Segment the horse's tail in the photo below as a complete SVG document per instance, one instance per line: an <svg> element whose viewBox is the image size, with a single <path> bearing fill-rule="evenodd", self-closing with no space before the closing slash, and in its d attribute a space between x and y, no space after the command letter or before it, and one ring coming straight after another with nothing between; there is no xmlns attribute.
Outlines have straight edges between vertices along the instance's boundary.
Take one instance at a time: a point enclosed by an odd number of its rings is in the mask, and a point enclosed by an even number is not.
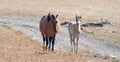
<svg viewBox="0 0 120 62"><path fill-rule="evenodd" d="M69 22L63 22L59 25L64 25L69 24Z"/></svg>

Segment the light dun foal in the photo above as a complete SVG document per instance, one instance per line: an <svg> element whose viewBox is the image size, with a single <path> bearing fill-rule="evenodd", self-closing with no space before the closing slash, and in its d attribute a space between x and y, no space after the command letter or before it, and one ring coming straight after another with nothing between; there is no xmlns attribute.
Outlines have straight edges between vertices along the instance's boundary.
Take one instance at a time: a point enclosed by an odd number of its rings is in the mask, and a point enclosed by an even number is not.
<svg viewBox="0 0 120 62"><path fill-rule="evenodd" d="M71 51L72 52L76 52L77 54L78 50L78 43L79 37L81 30L80 21L81 23L81 17L83 16L77 16L76 14L76 22L74 23L69 23L68 28L69 33L70 37Z"/></svg>

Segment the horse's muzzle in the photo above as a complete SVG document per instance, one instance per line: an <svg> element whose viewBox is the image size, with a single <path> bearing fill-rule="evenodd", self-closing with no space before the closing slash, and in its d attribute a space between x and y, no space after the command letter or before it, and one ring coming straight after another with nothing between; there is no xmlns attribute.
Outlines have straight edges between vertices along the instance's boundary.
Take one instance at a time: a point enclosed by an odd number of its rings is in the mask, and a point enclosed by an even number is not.
<svg viewBox="0 0 120 62"><path fill-rule="evenodd" d="M57 33L57 30L54 30L54 33Z"/></svg>

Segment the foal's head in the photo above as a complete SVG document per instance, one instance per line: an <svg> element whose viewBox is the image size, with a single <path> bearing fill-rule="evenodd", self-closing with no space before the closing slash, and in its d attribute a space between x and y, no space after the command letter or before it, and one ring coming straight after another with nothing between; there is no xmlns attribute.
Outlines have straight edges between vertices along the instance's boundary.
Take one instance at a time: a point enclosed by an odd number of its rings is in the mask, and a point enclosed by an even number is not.
<svg viewBox="0 0 120 62"><path fill-rule="evenodd" d="M48 13L47 20L48 18L48 22L50 22L52 24L53 28L53 32L56 33L57 33L56 24L57 26L58 21L56 20L58 16L58 13L56 16L52 14Z"/></svg>
<svg viewBox="0 0 120 62"><path fill-rule="evenodd" d="M82 16L77 16L76 14L76 23L80 23Z"/></svg>

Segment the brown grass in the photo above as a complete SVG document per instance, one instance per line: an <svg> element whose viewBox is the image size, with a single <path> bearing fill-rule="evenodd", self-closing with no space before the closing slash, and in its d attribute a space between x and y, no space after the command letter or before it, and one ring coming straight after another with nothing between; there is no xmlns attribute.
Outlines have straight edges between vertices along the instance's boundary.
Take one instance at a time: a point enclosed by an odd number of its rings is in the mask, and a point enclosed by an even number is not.
<svg viewBox="0 0 120 62"><path fill-rule="evenodd" d="M12 16L16 16L31 17L38 19L43 15L47 14L49 12L56 14L60 14L59 15L58 19L61 21L73 21L75 17L74 17L76 14L81 15L83 15L83 19L82 23L89 22L100 19L102 17L107 19L111 21L112 22L117 23L116 28L120 30L119 27L120 27L120 23L118 23L120 20L119 21L120 10L119 5L120 7L120 1L118 0L80 0L42 0L0 0L0 14L4 14ZM68 53L58 52L54 53L44 52L42 51L41 44L37 42L32 42L34 41L24 35L20 32L19 31L15 31L8 27L0 25L0 62L29 62L27 61L36 62L68 62L78 62L76 61L83 62L106 62L104 61L112 62L112 60L108 59L109 60L105 60L101 58L90 58L89 55L90 54L89 51L84 51L80 52L80 55L75 55L71 53L67 54ZM106 33L106 30L104 26L103 30L99 30L95 28L86 28L87 32L93 33L94 35L103 36L100 38L104 38L104 37L111 40L118 39L120 38L119 34L114 34L110 35L110 33ZM112 27L106 27L109 29ZM110 38L112 37L113 39ZM99 34L100 33L102 34Z"/></svg>
<svg viewBox="0 0 120 62"><path fill-rule="evenodd" d="M120 32L118 28L117 30L117 26L116 28L114 27L109 26L105 26L101 28L92 27L84 28L84 30L83 31L93 35L97 38L101 39L105 39L103 40L111 42L117 45L120 45L120 34L117 32ZM113 33L114 30L115 33Z"/></svg>
<svg viewBox="0 0 120 62"><path fill-rule="evenodd" d="M23 16L32 16L32 17L34 16L35 18L39 18L43 15L47 14L49 12L56 14L59 14L59 19L62 20L66 20L66 21L70 20L74 20L75 17L74 17L76 14L81 15L83 15L84 18L89 18L87 17L92 18L90 17L94 18L98 18L102 17L105 18L114 19L115 21L119 21L119 16L120 14L119 9L120 11L119 5L120 7L120 2L119 0L113 1L115 0L103 0L105 1L97 0L90 0L92 1L86 0L58 0L60 1L56 0L9 0L11 1L5 0L0 0L0 12L3 13L4 13L8 15Z"/></svg>
<svg viewBox="0 0 120 62"><path fill-rule="evenodd" d="M101 57L92 57L93 54L89 51L85 50L82 50L79 54L69 53L60 52L60 51L52 53L53 52L42 51L42 47L41 44L36 41L34 41L24 35L22 35L24 34L18 31L16 31L6 26L2 25L0 25L0 36L1 34L0 41L0 60L1 58L0 62L30 62L28 61L33 62L97 62L95 61L99 62L103 62L104 61L109 62L112 60L108 59L104 59Z"/></svg>

